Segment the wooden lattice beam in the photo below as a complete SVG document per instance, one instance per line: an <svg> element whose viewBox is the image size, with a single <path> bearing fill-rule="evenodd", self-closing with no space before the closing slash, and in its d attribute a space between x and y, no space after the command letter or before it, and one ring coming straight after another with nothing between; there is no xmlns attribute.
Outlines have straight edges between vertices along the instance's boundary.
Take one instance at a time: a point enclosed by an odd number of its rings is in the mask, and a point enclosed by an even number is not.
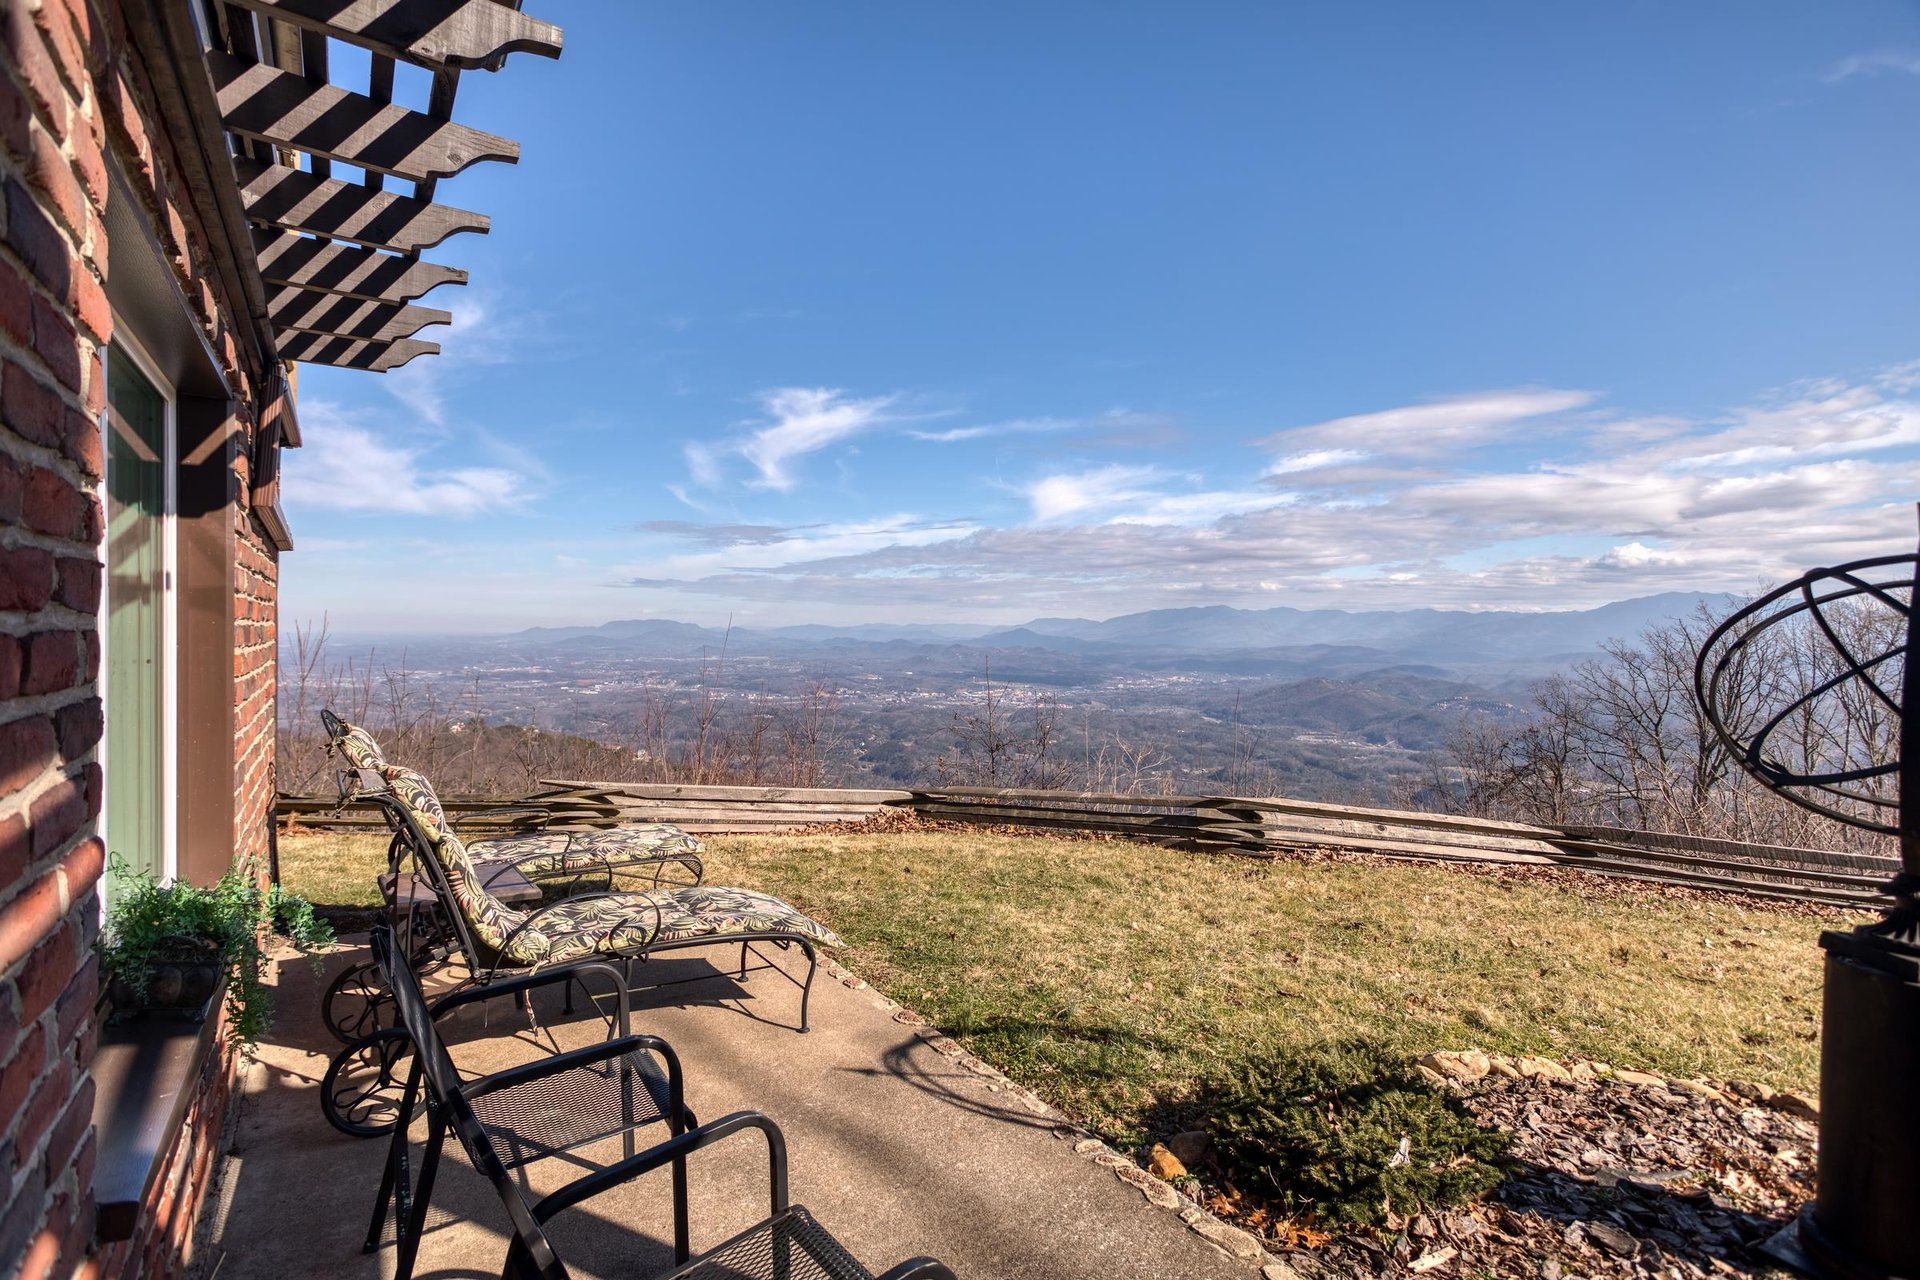
<svg viewBox="0 0 1920 1280"><path fill-rule="evenodd" d="M303 171L235 157L234 166L249 220L283 229L308 232L403 253L416 253L462 231L486 232L491 225L488 216L334 179L321 179Z"/></svg>
<svg viewBox="0 0 1920 1280"><path fill-rule="evenodd" d="M281 359L385 373L423 355L438 354L439 344L411 339L403 339L383 343L298 331L281 334L278 352Z"/></svg>
<svg viewBox="0 0 1920 1280"><path fill-rule="evenodd" d="M524 52L557 59L562 49L561 28L532 18L494 0L232 0L248 8L372 50L424 66L464 68L495 65L509 53Z"/></svg>
<svg viewBox="0 0 1920 1280"><path fill-rule="evenodd" d="M217 49L206 54L224 124L233 133L419 182L448 177L482 160L518 161L519 147L514 141L327 85L315 85L304 77L264 64L248 64Z"/></svg>
<svg viewBox="0 0 1920 1280"><path fill-rule="evenodd" d="M378 302L410 302L442 284L466 284L469 275L465 270L348 244L255 227L254 238L261 276L268 286L289 286Z"/></svg>
<svg viewBox="0 0 1920 1280"><path fill-rule="evenodd" d="M400 303L377 302L291 287L274 290L269 296L269 314L278 330L312 332L381 342L410 337L426 326L451 323L452 314L445 310Z"/></svg>

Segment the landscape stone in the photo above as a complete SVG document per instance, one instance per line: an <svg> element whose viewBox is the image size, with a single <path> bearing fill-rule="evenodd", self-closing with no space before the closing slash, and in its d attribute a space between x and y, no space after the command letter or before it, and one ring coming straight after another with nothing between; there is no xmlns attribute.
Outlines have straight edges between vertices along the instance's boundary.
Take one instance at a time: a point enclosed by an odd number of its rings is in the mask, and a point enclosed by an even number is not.
<svg viewBox="0 0 1920 1280"><path fill-rule="evenodd" d="M1149 1151L1147 1169L1154 1177L1170 1182L1177 1178L1187 1176L1187 1170L1185 1165L1166 1145L1155 1143Z"/></svg>
<svg viewBox="0 0 1920 1280"><path fill-rule="evenodd" d="M1803 1119L1816 1122L1820 1119L1818 1105L1797 1093L1786 1091L1775 1092L1766 1102L1775 1110Z"/></svg>
<svg viewBox="0 0 1920 1280"><path fill-rule="evenodd" d="M1665 1087L1667 1082L1664 1077L1650 1073L1620 1068L1613 1072L1614 1079L1626 1084L1642 1087Z"/></svg>
<svg viewBox="0 0 1920 1280"><path fill-rule="evenodd" d="M1179 1207L1183 1199L1173 1187L1135 1166L1129 1165L1115 1170L1117 1177L1138 1189L1149 1202L1160 1208L1171 1209Z"/></svg>
<svg viewBox="0 0 1920 1280"><path fill-rule="evenodd" d="M1303 1280L1300 1274L1293 1266L1282 1260L1275 1260L1264 1265L1261 1270L1262 1280Z"/></svg>
<svg viewBox="0 0 1920 1280"><path fill-rule="evenodd" d="M1265 1250L1258 1239L1246 1231L1228 1225L1197 1208L1188 1208L1181 1213L1181 1219L1189 1228L1235 1257L1250 1260L1259 1259L1265 1256Z"/></svg>
<svg viewBox="0 0 1920 1280"><path fill-rule="evenodd" d="M1427 1054L1419 1059L1419 1064L1445 1077L1465 1082L1477 1081L1488 1073L1490 1062L1487 1054L1476 1050L1462 1052L1438 1051Z"/></svg>
<svg viewBox="0 0 1920 1280"><path fill-rule="evenodd" d="M1727 1096L1717 1089L1701 1081L1675 1078L1668 1082L1672 1088L1684 1091L1724 1105L1731 1105Z"/></svg>
<svg viewBox="0 0 1920 1280"><path fill-rule="evenodd" d="M1167 1139L1165 1146L1183 1165L1194 1166L1204 1161L1212 1149L1212 1138L1207 1131L1195 1129L1178 1133Z"/></svg>

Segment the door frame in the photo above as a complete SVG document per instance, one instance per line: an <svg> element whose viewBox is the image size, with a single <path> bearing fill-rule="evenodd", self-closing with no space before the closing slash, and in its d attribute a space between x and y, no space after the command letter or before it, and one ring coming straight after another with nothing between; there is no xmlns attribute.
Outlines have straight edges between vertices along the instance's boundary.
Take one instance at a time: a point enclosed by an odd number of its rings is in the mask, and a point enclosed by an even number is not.
<svg viewBox="0 0 1920 1280"><path fill-rule="evenodd" d="M112 361L123 357L160 392L163 400L162 496L161 691L161 880L171 880L178 875L178 772L178 593L179 577L177 540L178 480L178 391L116 309L111 341L102 348L102 370L110 388ZM96 618L103 717L109 717L108 609L111 578L108 548L108 482L104 472L110 464L112 403L108 394L101 412L103 473L100 485L102 586ZM104 793L109 786L108 733L102 732L99 749L103 792L99 821L101 840L111 850L110 806ZM100 895L104 911L107 895Z"/></svg>

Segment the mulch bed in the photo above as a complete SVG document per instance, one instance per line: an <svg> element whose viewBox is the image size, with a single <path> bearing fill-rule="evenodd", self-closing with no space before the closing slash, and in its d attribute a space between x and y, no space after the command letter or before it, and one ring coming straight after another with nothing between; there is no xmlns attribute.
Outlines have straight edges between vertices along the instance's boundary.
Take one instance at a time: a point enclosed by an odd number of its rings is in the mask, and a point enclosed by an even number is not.
<svg viewBox="0 0 1920 1280"><path fill-rule="evenodd" d="M1776 1273L1780 1268L1760 1249L1813 1194L1817 1125L1739 1092L1753 1086L1623 1082L1613 1079L1559 1081L1489 1075L1479 1081L1446 1083L1481 1121L1513 1134L1515 1169L1485 1201L1393 1222L1384 1231L1328 1236L1216 1190L1208 1206L1256 1233L1302 1280L1335 1280L1382 1275L1537 1277L1541 1280L1573 1280L1577 1277L1685 1278Z"/></svg>

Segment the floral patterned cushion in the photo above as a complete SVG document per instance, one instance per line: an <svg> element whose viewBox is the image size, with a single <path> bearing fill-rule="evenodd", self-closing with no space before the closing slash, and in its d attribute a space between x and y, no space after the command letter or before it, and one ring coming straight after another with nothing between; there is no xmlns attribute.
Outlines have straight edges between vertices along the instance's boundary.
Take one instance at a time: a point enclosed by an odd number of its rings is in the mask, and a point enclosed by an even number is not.
<svg viewBox="0 0 1920 1280"><path fill-rule="evenodd" d="M482 867L511 861L530 876L588 869L607 864L697 858L704 845L674 825L658 824L633 824L617 828L567 832L538 831L478 840L467 847L474 862Z"/></svg>
<svg viewBox="0 0 1920 1280"><path fill-rule="evenodd" d="M387 766L378 772L433 845L432 853L443 870L458 907L478 943L514 966L537 968L598 955L618 957L640 954L657 943L764 933L786 934L835 948L843 944L833 932L778 898L748 890L692 886L643 892L604 893L564 899L533 911L518 910L501 902L486 890L483 874L449 826L437 797L421 775L402 766Z"/></svg>
<svg viewBox="0 0 1920 1280"><path fill-rule="evenodd" d="M804 937L821 945L837 948L845 944L837 934L777 897L744 889L704 886L691 886L653 892L651 896L659 902L661 914L658 942L676 942L705 937L723 941L728 935L748 933L790 934Z"/></svg>
<svg viewBox="0 0 1920 1280"><path fill-rule="evenodd" d="M342 722L342 731L329 740L329 751L339 753L349 766L356 769L378 770L387 766L383 752L377 741L363 728Z"/></svg>

